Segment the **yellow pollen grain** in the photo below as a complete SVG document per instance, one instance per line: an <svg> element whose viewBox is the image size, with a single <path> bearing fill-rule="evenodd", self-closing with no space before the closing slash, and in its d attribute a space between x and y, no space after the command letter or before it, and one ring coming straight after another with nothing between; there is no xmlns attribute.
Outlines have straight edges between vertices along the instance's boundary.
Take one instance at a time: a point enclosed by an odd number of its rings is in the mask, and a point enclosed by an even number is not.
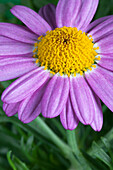
<svg viewBox="0 0 113 170"><path fill-rule="evenodd" d="M68 75L69 77L72 73L75 77L77 73L81 75L86 71L88 70L86 69L92 70L92 67L96 68L95 61L96 60L100 60L100 57L96 58L96 56L99 54L95 51L99 49L99 47L94 48L94 45L93 40L91 35L87 36L87 34L86 34L80 30L78 32L77 28L65 27L65 26L61 28L55 28L57 29L51 31L47 31L45 36L40 36L34 46L35 48L33 57L37 58L35 63L40 63L40 66L44 66L45 71L46 69L50 70L50 73L54 75L54 74L58 73L62 76L64 74Z"/></svg>
<svg viewBox="0 0 113 170"><path fill-rule="evenodd" d="M101 58L99 55L96 59L96 60L100 60Z"/></svg>
<svg viewBox="0 0 113 170"><path fill-rule="evenodd" d="M93 68L96 68L96 65L92 65Z"/></svg>
<svg viewBox="0 0 113 170"><path fill-rule="evenodd" d="M36 62L36 64L39 63L39 59L37 59Z"/></svg>

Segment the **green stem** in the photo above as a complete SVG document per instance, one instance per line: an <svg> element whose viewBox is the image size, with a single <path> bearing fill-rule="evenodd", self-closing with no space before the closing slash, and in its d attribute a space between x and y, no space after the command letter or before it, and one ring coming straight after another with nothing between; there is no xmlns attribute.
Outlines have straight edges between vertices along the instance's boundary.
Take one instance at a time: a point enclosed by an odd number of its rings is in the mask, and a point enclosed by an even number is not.
<svg viewBox="0 0 113 170"><path fill-rule="evenodd" d="M69 147L62 141L58 138L58 137L46 124L40 117L36 118L35 120L40 128L40 130L41 128L44 133L45 131L48 136L49 138L50 136L50 138L58 147L62 149L64 147L69 150Z"/></svg>
<svg viewBox="0 0 113 170"><path fill-rule="evenodd" d="M67 139L68 143L74 154L76 156L79 163L81 165L80 168L83 169L91 170L91 169L88 165L85 159L79 149L77 142L75 130L72 131L68 130L67 131Z"/></svg>
<svg viewBox="0 0 113 170"><path fill-rule="evenodd" d="M75 135L75 131L73 130L74 131L67 130L67 139L68 143L72 150L75 155L79 155L80 153L77 143L76 136Z"/></svg>
<svg viewBox="0 0 113 170"><path fill-rule="evenodd" d="M41 128L43 132L45 132L55 145L61 150L65 157L66 158L70 161L73 166L73 167L77 169L78 167L80 170L80 166L79 163L76 159L72 152L72 149L58 137L47 125L40 117L36 118L35 120L40 128Z"/></svg>

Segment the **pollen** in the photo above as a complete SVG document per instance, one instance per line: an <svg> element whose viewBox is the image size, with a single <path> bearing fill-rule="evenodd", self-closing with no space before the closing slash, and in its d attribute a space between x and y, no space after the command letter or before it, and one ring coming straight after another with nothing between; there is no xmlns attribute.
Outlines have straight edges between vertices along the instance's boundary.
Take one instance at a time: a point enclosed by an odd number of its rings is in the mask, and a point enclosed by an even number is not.
<svg viewBox="0 0 113 170"><path fill-rule="evenodd" d="M38 65L40 66L44 66L45 71L46 69L50 70L50 73L54 75L54 74L58 73L62 76L63 75L67 75L68 77L71 75L76 76L76 74L84 75L83 74L86 70L91 70L96 67L96 60L100 60L100 57L96 57L98 56L97 49L98 51L99 47L94 48L94 43L91 35L86 34L86 33L81 31L81 30L78 31L76 27L72 28L73 27L65 27L65 26L61 28L55 28L57 29L51 31L47 31L45 35L40 36L34 46L33 57L36 58L36 63L40 64Z"/></svg>

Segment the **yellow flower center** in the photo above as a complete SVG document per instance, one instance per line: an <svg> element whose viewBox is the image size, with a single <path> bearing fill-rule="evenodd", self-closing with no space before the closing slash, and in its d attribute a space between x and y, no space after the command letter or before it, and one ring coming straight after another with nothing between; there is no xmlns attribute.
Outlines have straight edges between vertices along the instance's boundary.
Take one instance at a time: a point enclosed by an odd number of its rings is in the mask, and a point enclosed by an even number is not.
<svg viewBox="0 0 113 170"><path fill-rule="evenodd" d="M46 34L44 37L43 35L39 37L37 42L35 44L34 54L33 57L37 58L36 61L40 66L44 66L44 69L46 69L50 70L50 73L54 74L58 73L62 76L64 74L68 75L68 76L72 75L76 76L76 73L79 73L81 76L85 71L89 70L87 69L92 70L92 67L96 67L95 62L96 64L96 60L100 60L100 57L96 51L100 47L95 48L94 45L92 37L87 35L85 32L79 31L76 28L66 27L65 26L61 28L56 28L55 30L46 32Z"/></svg>

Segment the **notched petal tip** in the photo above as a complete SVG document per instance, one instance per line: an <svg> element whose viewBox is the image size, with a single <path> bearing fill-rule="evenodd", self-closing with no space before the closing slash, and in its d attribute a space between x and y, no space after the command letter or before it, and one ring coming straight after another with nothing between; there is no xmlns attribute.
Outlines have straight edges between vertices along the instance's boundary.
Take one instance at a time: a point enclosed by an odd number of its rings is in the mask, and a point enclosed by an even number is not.
<svg viewBox="0 0 113 170"><path fill-rule="evenodd" d="M60 114L60 119L62 124L65 129L70 130L74 130L78 125L79 121L75 113L70 100L70 96L69 95L67 102L62 111Z"/></svg>
<svg viewBox="0 0 113 170"><path fill-rule="evenodd" d="M37 117L38 117L41 112L41 103L42 97L44 93L48 82L46 83L35 92L24 100L22 102L19 108L18 115L19 119L23 122L30 122L36 118Z"/></svg>
<svg viewBox="0 0 113 170"><path fill-rule="evenodd" d="M10 117L14 115L18 112L18 110L20 103L10 103L12 104L3 103L3 109L7 116Z"/></svg>
<svg viewBox="0 0 113 170"><path fill-rule="evenodd" d="M103 122L100 126L97 127L94 122L90 125L94 131L100 132L102 129Z"/></svg>
<svg viewBox="0 0 113 170"><path fill-rule="evenodd" d="M85 124L89 124L92 123L94 115L94 109L93 100L94 100L92 92L90 88L84 78L84 77L79 76L81 77L75 77L71 79L70 80L70 94L73 107L76 114L79 120L85 125Z"/></svg>

